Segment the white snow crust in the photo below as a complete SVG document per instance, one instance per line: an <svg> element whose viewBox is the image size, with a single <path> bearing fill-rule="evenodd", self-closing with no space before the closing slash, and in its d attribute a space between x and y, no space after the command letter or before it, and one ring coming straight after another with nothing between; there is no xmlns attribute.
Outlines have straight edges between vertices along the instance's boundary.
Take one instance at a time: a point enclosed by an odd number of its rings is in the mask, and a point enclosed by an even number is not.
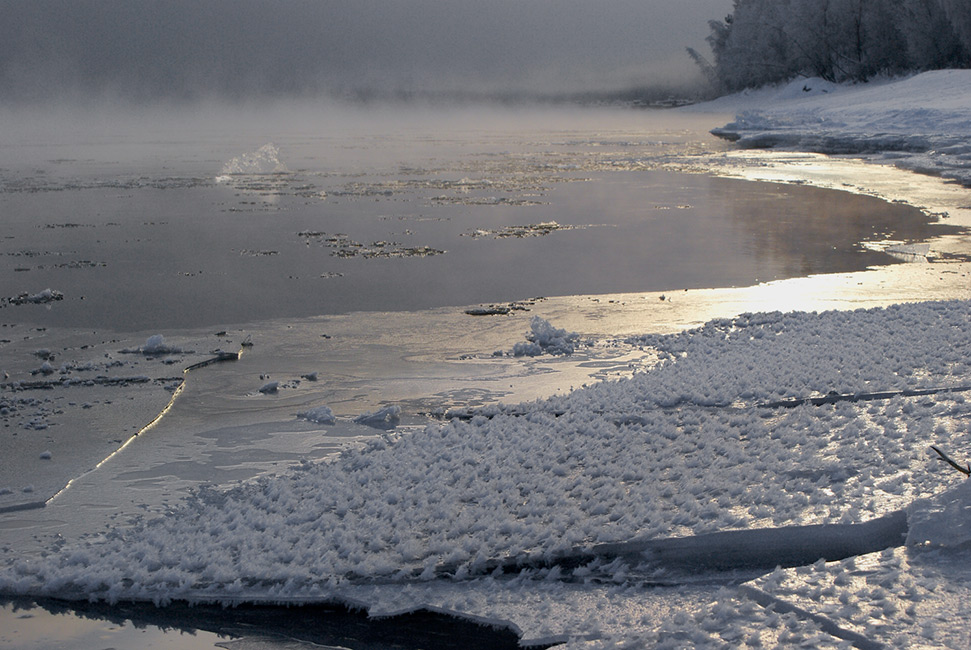
<svg viewBox="0 0 971 650"><path fill-rule="evenodd" d="M752 314L712 322L690 333L637 339L660 350L663 361L649 372L546 400L523 404L490 418L479 416L398 436L390 434L331 462L303 463L282 476L267 477L226 491L204 488L167 516L68 545L42 559L18 561L0 570L0 593L164 602L175 598L291 602L310 599L341 599L375 605L374 613L425 605L506 622L526 596L541 593L552 618L515 620L525 638L566 638L579 648L624 638L726 642L727 638L817 639L830 638L811 617L775 615L736 591L655 627L637 623L615 608L584 619L559 608L604 587L627 595L658 568L617 563L580 567L567 582L559 569L537 569L510 580L488 570L490 560L530 556L551 558L601 543L780 525L863 521L940 491L951 477L928 452L929 443L957 451L971 448L971 408L962 391L784 408L758 406L780 398L963 386L971 357L971 302L951 301L847 312ZM934 507L915 508L929 522Z"/></svg>

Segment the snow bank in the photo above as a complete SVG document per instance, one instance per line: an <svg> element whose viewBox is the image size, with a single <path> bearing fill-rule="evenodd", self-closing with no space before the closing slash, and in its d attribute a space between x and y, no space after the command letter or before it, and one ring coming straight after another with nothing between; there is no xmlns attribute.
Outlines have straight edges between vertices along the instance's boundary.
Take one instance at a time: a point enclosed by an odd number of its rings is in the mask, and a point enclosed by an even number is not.
<svg viewBox="0 0 971 650"><path fill-rule="evenodd" d="M922 73L906 79L858 84L836 85L816 80L799 79L781 86L740 93L687 109L693 111L731 111L737 114L735 121L712 131L744 148L766 148L779 147L833 154L864 155L916 171L940 175L971 186L971 70L944 70Z"/></svg>
<svg viewBox="0 0 971 650"><path fill-rule="evenodd" d="M285 475L268 477L224 491L204 488L167 516L55 549L42 559L16 561L0 570L0 593L110 599L214 598L230 601L341 597L346 587L374 582L414 583L447 576L456 581L488 571L497 558L537 557L553 559L601 544L759 527L863 522L940 490L941 472L927 445L971 449L971 435L960 423L971 417L971 406L961 392L776 409L758 407L764 400L789 395L960 383L968 376L971 345L971 302L953 301L842 313L749 315L715 322L689 333L640 339L662 351L666 360L650 372L562 397L518 406L517 412L454 422L406 435L386 436L321 464L304 464ZM587 568L597 579L620 584L653 571L619 562Z"/></svg>

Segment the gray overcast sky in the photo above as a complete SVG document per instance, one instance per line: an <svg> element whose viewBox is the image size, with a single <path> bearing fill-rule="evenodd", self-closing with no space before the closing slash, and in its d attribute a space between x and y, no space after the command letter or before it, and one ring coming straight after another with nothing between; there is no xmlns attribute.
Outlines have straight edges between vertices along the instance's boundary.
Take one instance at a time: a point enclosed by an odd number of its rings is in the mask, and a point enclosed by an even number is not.
<svg viewBox="0 0 971 650"><path fill-rule="evenodd" d="M207 93L241 95L373 88L403 90L532 90L546 92L617 88L658 83L695 74L684 49L689 45L706 52L707 20L723 18L731 9L733 0L0 0L0 97L5 100L54 96L59 93L108 91L133 97L189 97Z"/></svg>

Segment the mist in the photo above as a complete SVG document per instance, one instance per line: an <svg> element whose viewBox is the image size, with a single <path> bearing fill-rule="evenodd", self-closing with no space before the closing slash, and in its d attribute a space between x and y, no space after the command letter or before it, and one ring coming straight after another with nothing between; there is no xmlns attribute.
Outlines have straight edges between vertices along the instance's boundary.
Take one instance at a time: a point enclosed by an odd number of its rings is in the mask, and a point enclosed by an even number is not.
<svg viewBox="0 0 971 650"><path fill-rule="evenodd" d="M707 52L708 20L722 18L731 8L731 0L453 0L293 0L274 2L263 0L4 0L0 5L0 101L6 104L106 98L145 103L213 98L237 100L323 95L357 98L386 98L420 96L530 97L623 91L635 88L688 89L702 82L684 49L688 46Z"/></svg>

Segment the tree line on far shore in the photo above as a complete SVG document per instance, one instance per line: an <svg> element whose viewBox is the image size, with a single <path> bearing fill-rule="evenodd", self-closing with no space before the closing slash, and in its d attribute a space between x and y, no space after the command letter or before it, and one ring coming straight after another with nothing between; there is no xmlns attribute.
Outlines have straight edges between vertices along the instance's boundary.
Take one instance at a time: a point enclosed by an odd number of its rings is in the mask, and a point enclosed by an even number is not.
<svg viewBox="0 0 971 650"><path fill-rule="evenodd" d="M800 77L819 77L833 82L865 81L875 76L934 69L971 67L971 0L735 0L733 11L722 21L710 21L711 34L707 37L715 59L711 62L689 47L689 52L719 93L732 92Z"/></svg>

